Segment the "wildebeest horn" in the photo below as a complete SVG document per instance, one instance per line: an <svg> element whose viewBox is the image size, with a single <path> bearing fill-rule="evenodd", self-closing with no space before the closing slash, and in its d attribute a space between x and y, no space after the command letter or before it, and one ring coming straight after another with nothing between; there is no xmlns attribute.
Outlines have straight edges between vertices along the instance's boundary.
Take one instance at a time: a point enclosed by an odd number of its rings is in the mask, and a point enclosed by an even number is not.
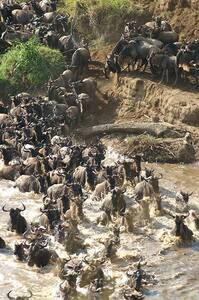
<svg viewBox="0 0 199 300"><path fill-rule="evenodd" d="M28 229L23 233L23 237L26 238L26 236L29 232L30 230ZM31 233L33 233L33 232L31 227Z"/></svg>
<svg viewBox="0 0 199 300"><path fill-rule="evenodd" d="M189 211L186 215L182 215L183 220L184 219L186 218L190 215Z"/></svg>
<svg viewBox="0 0 199 300"><path fill-rule="evenodd" d="M33 296L32 291L29 290L30 295L31 296L25 297L29 299Z"/></svg>
<svg viewBox="0 0 199 300"><path fill-rule="evenodd" d="M172 210L164 209L164 213L167 214L173 218L177 217L170 211Z"/></svg>
<svg viewBox="0 0 199 300"><path fill-rule="evenodd" d="M83 195L82 198L83 201L86 201L88 199L88 195Z"/></svg>
<svg viewBox="0 0 199 300"><path fill-rule="evenodd" d="M6 203L2 208L2 211L6 212L10 212L10 210L6 210L5 207Z"/></svg>
<svg viewBox="0 0 199 300"><path fill-rule="evenodd" d="M144 178L145 181L150 181L148 180L152 179L152 176L148 176L150 177Z"/></svg>
<svg viewBox="0 0 199 300"><path fill-rule="evenodd" d="M124 188L122 191L122 193L125 193L127 190L127 188Z"/></svg>
<svg viewBox="0 0 199 300"><path fill-rule="evenodd" d="M163 174L162 173L158 173L160 174L160 177L157 177L158 180L163 178Z"/></svg>
<svg viewBox="0 0 199 300"><path fill-rule="evenodd" d="M26 208L24 204L22 202L23 209L18 209L21 211L25 211Z"/></svg>
<svg viewBox="0 0 199 300"><path fill-rule="evenodd" d="M83 262L87 263L85 264L89 264L91 263L87 260L88 256L87 254L83 259Z"/></svg>
<svg viewBox="0 0 199 300"><path fill-rule="evenodd" d="M44 213L48 211L48 210L40 208L40 212Z"/></svg>
<svg viewBox="0 0 199 300"><path fill-rule="evenodd" d="M14 299L15 300L16 298L10 296L10 293L13 291L11 290L7 293L7 297L10 299Z"/></svg>
<svg viewBox="0 0 199 300"><path fill-rule="evenodd" d="M194 193L192 192L189 194L188 195L190 196Z"/></svg>
<svg viewBox="0 0 199 300"><path fill-rule="evenodd" d="M33 244L31 243L27 243L27 241L24 242L26 243L24 243L26 247L30 248L29 247Z"/></svg>
<svg viewBox="0 0 199 300"><path fill-rule="evenodd" d="M70 254L68 259L64 258L63 261L65 263L69 262L71 259L71 257Z"/></svg>
<svg viewBox="0 0 199 300"><path fill-rule="evenodd" d="M127 291L125 291L123 295L125 299L129 300L131 297L131 295L127 294Z"/></svg>
<svg viewBox="0 0 199 300"><path fill-rule="evenodd" d="M65 281L62 281L59 286L60 290L63 291L63 287L62 286L64 282Z"/></svg>

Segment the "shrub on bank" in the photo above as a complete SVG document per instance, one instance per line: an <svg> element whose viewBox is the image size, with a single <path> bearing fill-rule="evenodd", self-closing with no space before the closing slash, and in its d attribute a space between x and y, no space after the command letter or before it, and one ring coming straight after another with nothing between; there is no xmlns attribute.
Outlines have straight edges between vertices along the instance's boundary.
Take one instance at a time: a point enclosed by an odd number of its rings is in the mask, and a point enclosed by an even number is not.
<svg viewBox="0 0 199 300"><path fill-rule="evenodd" d="M15 46L5 54L0 57L0 82L5 82L9 89L17 91L26 90L33 90L41 87L50 77L55 78L61 73L64 69L65 64L63 55L59 51L50 49L50 48L41 45L34 39L22 44L18 44Z"/></svg>
<svg viewBox="0 0 199 300"><path fill-rule="evenodd" d="M72 0L63 0L59 2L59 11L64 13L68 12L75 20L74 22L77 29L83 35L87 35L91 39L101 39L107 42L112 42L118 39L123 31L125 23L130 20L134 19L142 23L149 20L151 16L148 10L144 9L143 5L139 1L133 0L78 0L80 1Z"/></svg>

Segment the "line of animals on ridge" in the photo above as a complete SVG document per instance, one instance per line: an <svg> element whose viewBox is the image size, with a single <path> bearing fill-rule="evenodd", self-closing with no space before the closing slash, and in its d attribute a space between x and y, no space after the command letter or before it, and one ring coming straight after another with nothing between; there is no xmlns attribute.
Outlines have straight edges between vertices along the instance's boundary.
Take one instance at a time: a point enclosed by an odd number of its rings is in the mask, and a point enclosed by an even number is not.
<svg viewBox="0 0 199 300"><path fill-rule="evenodd" d="M172 28L168 21L165 20L160 17L155 17L153 21L140 26L134 21L127 23L125 27L124 32L121 37L107 57L105 67L105 74L108 79L111 72L117 73L118 81L119 84L119 76L123 70L129 69L127 71L136 70L145 72L148 65L153 76L161 76L161 82L169 83L169 79L172 79L173 84L176 85L179 79L187 80L188 79L195 79L195 85L198 86L199 70L199 41L198 39L188 42L187 41L179 42L179 36Z"/></svg>
<svg viewBox="0 0 199 300"><path fill-rule="evenodd" d="M104 70L106 78L109 78L110 72L120 74L122 70L122 66L127 64L129 70L136 67L138 71L143 68L143 73L148 64L153 75L161 76L161 81L169 82L170 75L174 74L174 84L177 84L179 78L187 79L189 77L194 78L197 86L199 73L198 65L199 55L199 42L196 38L193 42L178 42L179 36L172 28L168 21L164 20L160 17L155 17L153 21L140 26L134 21L127 23L121 38L107 57ZM13 42L17 39L24 42L31 38L34 35L43 43L51 48L59 49L69 60L73 57L71 63L68 67L68 73L70 70L73 74L71 81L79 79L84 69L88 70L89 63L92 63L88 46L88 41L83 37L81 41L77 42L78 36L75 37L75 18L70 22L70 16L64 16L56 11L56 0L44 0L40 1L33 0L20 4L17 3L7 4L3 2L0 7L1 16L3 20L0 24L0 52L4 52L11 47Z"/></svg>
<svg viewBox="0 0 199 300"><path fill-rule="evenodd" d="M29 132L22 122L18 122L16 117L9 123L1 127L0 149L4 163L0 167L0 178L15 181L15 185L22 192L28 192L43 193L43 205L41 209L41 214L35 222L29 224L22 213L26 208L24 204L19 208L10 207L7 202L1 210L10 214L9 229L22 237L25 241L15 244L14 254L20 261L27 262L29 266L35 265L39 268L54 262L59 265L59 278L64 281L60 284L60 299L67 299L76 293L77 281L80 282L80 286L89 286L89 290L93 293L99 293L106 285L106 278L103 271L103 265L106 260L114 256L120 243L120 230L119 219L125 227L129 233L134 230L134 221L133 216L143 212L145 208L145 197L149 197L151 202L156 204L157 210L161 210L161 199L159 191L159 180L163 177L156 175L154 170L142 167L143 156L138 154L131 158L119 161L113 166L105 166L103 163L106 156L106 149L100 142L88 145L74 145L70 137L65 137L62 133L58 134L56 122L53 126L48 116L41 115L40 104L41 99L22 93L12 98L16 108L26 110L35 103L31 116L27 113L23 115L25 124L29 124L29 118L33 117L35 123L42 121L42 126L34 125ZM104 252L100 258L87 257L81 258L69 258L69 260L60 260L56 253L48 243L47 233L53 235L57 241L65 246L66 251L70 254L86 250L78 228L78 224L85 221L84 214L84 205L90 192L93 200L103 201L101 209L102 213L96 222L105 226L113 223L114 227L109 239L104 244ZM190 242L193 238L193 233L183 221L189 216L194 220L197 229L199 229L199 218L193 210L187 214L170 212L165 210L167 214L173 217L175 221L175 230L174 234L184 242ZM140 299L144 297L142 293L146 275L139 265L137 269L130 272L129 286L124 289L123 294L126 299ZM127 208L124 195L126 182L135 186L134 194L131 207ZM176 196L176 202L188 203L191 194L180 191ZM1 237L0 242L0 248L10 249ZM10 291L7 296L12 299Z"/></svg>
<svg viewBox="0 0 199 300"><path fill-rule="evenodd" d="M50 85L48 93L49 99L59 101L50 104L40 97L33 97L24 93L11 97L12 107L10 111L2 102L0 107L1 131L0 138L1 150L4 163L0 169L0 178L15 180L17 186L21 192L40 192L44 194L41 220L27 232L29 225L21 213L25 208L7 209L4 205L3 210L9 212L11 228L18 234L28 236L29 243L25 242L15 246L15 253L19 260L26 261L31 265L42 267L51 262L59 260L56 253L48 247L45 232L49 231L56 236L58 241L64 244L67 251L73 253L80 249L84 249L78 230L78 224L83 218L83 207L88 195L83 189L87 185L93 192L92 197L104 199L102 207L103 212L102 217L97 221L103 224L114 222L115 217L124 219L127 231L133 231L132 216L126 208L123 185L127 179L131 182L141 180L136 186L134 199L138 201L136 208L131 208L138 211L142 210L142 197L149 196L153 198L154 194L159 194L158 179L152 170L141 170L141 158L138 154L133 161L118 162L117 168L105 167L101 163L105 156L104 146L99 143L95 145L73 145L70 138L65 138L67 121L64 119L74 119L67 115L64 107L61 112L56 106L70 99L68 94L57 92L59 86L55 88ZM119 242L120 229L116 227L113 231L113 235L106 244L104 257L99 259L87 258L83 262L79 259L66 261L62 261L60 267L60 277L63 281L59 288L63 299L67 299L71 294L75 293L77 278L81 276L84 287L90 285L91 292L99 292L105 284L103 269L104 258L113 256ZM193 233L183 222L187 215L175 215L169 212L175 218L176 236L180 236L183 241L191 241ZM131 274L130 292L124 291L124 297L131 300L135 289L141 291L143 279L143 272L138 264L138 269ZM188 194L182 192L176 197L188 203ZM78 106L77 101L78 92L72 92L74 106ZM198 218L193 210L191 214L198 229ZM1 238L1 248L7 247L5 241ZM160 200L157 196L157 208L161 208ZM81 68L77 68L77 78L82 72ZM64 75L68 74L70 70L66 70L66 73L57 81L65 79ZM90 97L94 97L92 90L89 86ZM74 91L74 84L69 87ZM62 124L58 129L58 121ZM11 292L7 296L12 299ZM145 173L140 177L140 171ZM144 296L139 294L136 298ZM82 81L75 84L82 84Z"/></svg>

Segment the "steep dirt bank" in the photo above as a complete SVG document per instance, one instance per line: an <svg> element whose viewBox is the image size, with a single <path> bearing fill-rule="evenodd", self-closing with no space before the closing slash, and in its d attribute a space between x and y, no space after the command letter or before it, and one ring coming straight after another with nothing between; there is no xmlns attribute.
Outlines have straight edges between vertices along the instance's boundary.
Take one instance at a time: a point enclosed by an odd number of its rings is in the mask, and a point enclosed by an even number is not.
<svg viewBox="0 0 199 300"><path fill-rule="evenodd" d="M197 92L192 86L188 86L181 84L177 87L162 84L152 79L151 75L147 74L143 74L135 72L123 74L120 80L119 86L117 87L115 75L109 80L104 79L102 69L96 77L101 95L100 96L101 100L96 108L93 112L93 123L90 119L83 125L91 126L114 123L117 124L122 124L130 122L136 123L141 122L148 124L157 123L160 127L162 122L166 122L173 125L175 130L182 133L183 137L187 131L191 133L195 151L187 146L185 140L181 138L165 139L157 139L147 136L147 132L137 136L131 133L126 131L126 134L113 134L108 137L116 138L115 143L120 148L123 153L133 154L136 152L144 152L150 161L156 160L163 162L191 162L199 158L199 96ZM111 46L92 53L92 57L96 60L104 62L107 53L109 53ZM96 71L92 70L94 75Z"/></svg>
<svg viewBox="0 0 199 300"><path fill-rule="evenodd" d="M132 74L127 76L122 76L120 85L117 91L122 103L118 113L118 117L132 117L132 111L137 116L141 117L142 115L148 116L151 120L155 118L172 124L176 124L183 123L188 124L194 126L199 126L199 96L198 92L184 91L179 88L172 88L172 86L168 86L146 79L135 74Z"/></svg>
<svg viewBox="0 0 199 300"><path fill-rule="evenodd" d="M198 23L199 19L198 9L199 9L199 0L158 0L154 1L150 0L138 0L140 1L132 0L105 1L93 0L81 0L77 2L81 4L76 6L74 0L69 1L65 0L59 1L59 10L62 12L68 12L73 17L74 15L76 28L80 34L80 35L88 37L90 41L92 40L91 44L98 48L102 45L117 41L124 29L125 23L129 21L136 20L137 24L141 25L151 20L153 16L161 16L167 19L171 24L173 28L179 35L180 40L197 38L199 31Z"/></svg>
<svg viewBox="0 0 199 300"><path fill-rule="evenodd" d="M161 0L157 1L152 1L151 6L151 11L152 9L154 15L159 14L165 16L171 23L171 24L175 31L179 33L181 39L191 39L191 40L198 37L199 31L198 23L199 21L199 16L198 12L199 6L199 1L197 0Z"/></svg>

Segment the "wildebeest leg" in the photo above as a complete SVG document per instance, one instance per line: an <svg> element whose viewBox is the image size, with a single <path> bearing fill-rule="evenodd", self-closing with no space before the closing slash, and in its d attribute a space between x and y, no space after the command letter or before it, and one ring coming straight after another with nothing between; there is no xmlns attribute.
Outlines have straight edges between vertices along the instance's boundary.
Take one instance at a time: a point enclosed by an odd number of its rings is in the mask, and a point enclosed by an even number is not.
<svg viewBox="0 0 199 300"><path fill-rule="evenodd" d="M141 63L142 64L138 63L137 69L138 71L144 66L145 62L142 58Z"/></svg>
<svg viewBox="0 0 199 300"><path fill-rule="evenodd" d="M77 81L79 76L79 69L77 68L74 72L74 77L75 81Z"/></svg>
<svg viewBox="0 0 199 300"><path fill-rule="evenodd" d="M160 83L163 83L164 82L165 74L166 70L164 68L162 72L162 77Z"/></svg>
<svg viewBox="0 0 199 300"><path fill-rule="evenodd" d="M196 74L195 76L193 76L195 80L195 84L197 88L198 86L198 78Z"/></svg>
<svg viewBox="0 0 199 300"><path fill-rule="evenodd" d="M108 79L109 79L110 75L110 70L106 68L104 70L105 78Z"/></svg>
<svg viewBox="0 0 199 300"><path fill-rule="evenodd" d="M175 68L175 78L176 76L175 80L174 85L176 85L178 81L178 68Z"/></svg>
<svg viewBox="0 0 199 300"><path fill-rule="evenodd" d="M118 72L117 71L116 76L117 80L116 85L119 86L120 84L120 73Z"/></svg>
<svg viewBox="0 0 199 300"><path fill-rule="evenodd" d="M142 72L144 73L148 64L148 63L147 59L144 59L144 68Z"/></svg>
<svg viewBox="0 0 199 300"><path fill-rule="evenodd" d="M169 81L169 71L170 70L166 69L166 82L168 85Z"/></svg>

